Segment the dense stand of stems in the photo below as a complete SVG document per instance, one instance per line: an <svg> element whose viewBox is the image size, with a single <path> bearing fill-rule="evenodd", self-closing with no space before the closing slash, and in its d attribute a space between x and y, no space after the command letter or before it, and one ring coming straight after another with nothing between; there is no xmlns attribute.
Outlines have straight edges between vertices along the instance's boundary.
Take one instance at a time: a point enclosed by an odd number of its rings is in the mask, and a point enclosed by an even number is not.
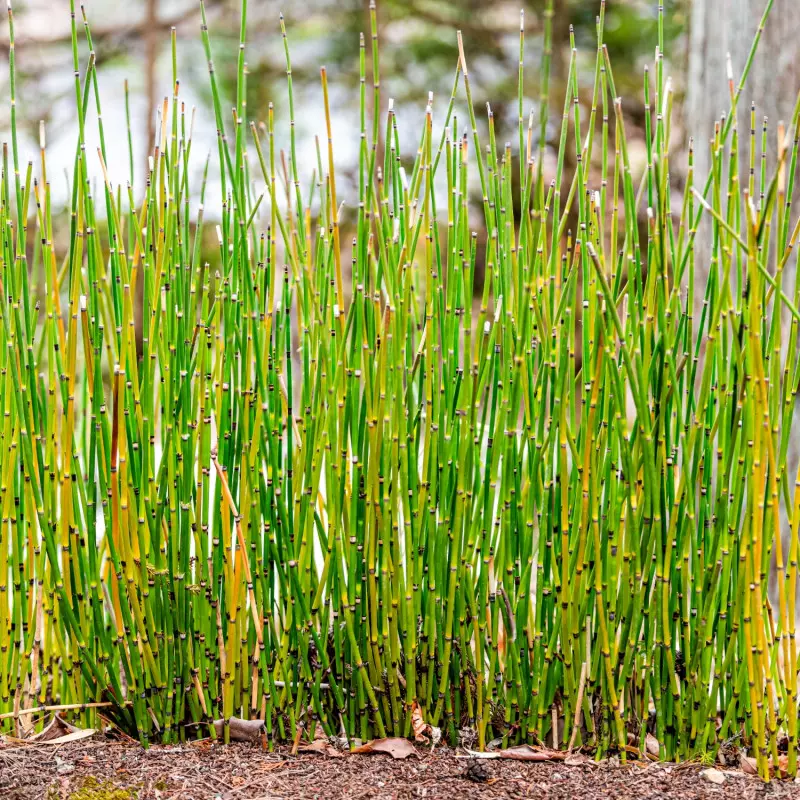
<svg viewBox="0 0 800 800"><path fill-rule="evenodd" d="M360 138L356 200L337 191L327 72L320 73L327 134L309 184L298 158L289 43L281 20L287 68L289 150L280 150L271 105L265 125L251 123L246 103L245 0L234 107L224 109L204 12L201 23L218 134L219 267L205 264L201 247L207 162L201 187L191 182L193 116L180 99L173 33L174 95L164 100L144 186L112 186L105 169L110 157L133 157L105 139L93 54L81 63L81 37L92 47L89 24L71 17L78 138L72 174L68 248L57 253L43 133L39 164L20 165L17 145L13 16L9 9L11 146L4 147L0 193L0 350L5 354L0 377L0 730L23 732L42 721L40 706L65 705L78 723L94 724L99 714L147 743L215 733L213 719L262 718L270 740L294 738L299 725L352 739L409 734L415 709L454 743L463 727L476 730L480 748L491 740L583 746L600 755L643 747L649 718L664 759L708 757L726 740L741 736L765 775L787 737L790 773L797 770L796 598L800 485L786 465L800 374L798 335L800 295L791 208L798 153L798 113L779 131L778 162L769 175L754 115L737 109L743 79L712 139L712 172L697 183L690 148L683 202L676 212L670 175L672 89L664 71L662 23L654 70L644 76L646 169L635 181L600 15L590 114L578 100L578 62L573 44L554 176L545 176L552 0L546 6L539 120L523 108L524 25L520 24L519 127L515 145L498 146L490 108L487 140L480 136L463 47L447 107L437 116L430 97L416 153L402 154L395 110L382 117L376 9L371 7L371 52L361 37ZM100 151L86 149L84 121L95 103ZM472 184L481 190L484 235L473 230ZM695 250L695 231L702 222L713 229L711 253ZM750 151L750 175L736 171L741 147ZM698 259L711 259L708 282L696 280ZM142 297L141 330L135 330L137 289ZM767 593L772 563L778 590Z"/></svg>

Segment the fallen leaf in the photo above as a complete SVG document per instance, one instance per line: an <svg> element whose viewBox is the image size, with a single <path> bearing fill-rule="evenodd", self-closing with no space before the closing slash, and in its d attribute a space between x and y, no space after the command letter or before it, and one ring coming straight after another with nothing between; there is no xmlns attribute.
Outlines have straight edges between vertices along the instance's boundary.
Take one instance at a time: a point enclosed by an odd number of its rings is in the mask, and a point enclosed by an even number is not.
<svg viewBox="0 0 800 800"><path fill-rule="evenodd" d="M502 750L497 753L499 757L508 759L532 761L541 761L564 760L564 754L554 750L542 749L538 749L526 744L524 744Z"/></svg>
<svg viewBox="0 0 800 800"><path fill-rule="evenodd" d="M97 732L95 729L79 729L69 733L58 737L37 742L38 744L51 745L56 745L68 743L91 737Z"/></svg>
<svg viewBox="0 0 800 800"><path fill-rule="evenodd" d="M415 741L422 743L428 743L430 740L434 746L438 744L442 736L441 728L433 726L431 724L424 722L421 710L416 701L412 705L412 727L414 734Z"/></svg>
<svg viewBox="0 0 800 800"><path fill-rule="evenodd" d="M777 770L780 777L788 777L788 757L786 754L778 755ZM775 765L772 759L770 759L770 763L771 771L774 772L775 770Z"/></svg>
<svg viewBox="0 0 800 800"><path fill-rule="evenodd" d="M580 753L573 753L564 758L564 764L567 766L596 766L596 762L584 754Z"/></svg>
<svg viewBox="0 0 800 800"><path fill-rule="evenodd" d="M29 737L29 741L45 742L59 738L67 734L70 734L80 730L79 728L66 721L57 712L51 720L40 732Z"/></svg>
<svg viewBox="0 0 800 800"><path fill-rule="evenodd" d="M542 762L558 760L563 760L568 756L564 752L543 748L537 748L524 744L505 749L486 752L467 750L467 755L458 757L463 758L496 759L501 758L516 760L538 761ZM586 757L579 754L572 754L572 758L581 759ZM580 760L573 763L586 763Z"/></svg>
<svg viewBox="0 0 800 800"><path fill-rule="evenodd" d="M303 732L303 725L301 724L297 726L292 748L291 749L290 754L294 756L297 754Z"/></svg>
<svg viewBox="0 0 800 800"><path fill-rule="evenodd" d="M652 733L647 733L646 737L645 746L646 752L648 756L652 756L658 758L660 754L660 744L656 737Z"/></svg>
<svg viewBox="0 0 800 800"><path fill-rule="evenodd" d="M265 725L263 720L247 720L234 717L230 717L228 723L231 740L235 741L250 742L257 741L260 736L265 730ZM225 720L219 719L213 722L218 737L223 737L224 733Z"/></svg>
<svg viewBox="0 0 800 800"><path fill-rule="evenodd" d="M432 730L430 724L424 722L421 710L417 702L415 700L412 706L412 726L416 742L429 742L428 735Z"/></svg>
<svg viewBox="0 0 800 800"><path fill-rule="evenodd" d="M330 757L342 757L344 754L333 745L325 735L321 725L316 726L315 738L313 742L300 745L297 749L302 752L316 753Z"/></svg>
<svg viewBox="0 0 800 800"><path fill-rule="evenodd" d="M351 751L357 754L363 754L382 753L390 755L395 759L404 759L412 755L416 756L417 752L412 743L404 738L393 737L373 740Z"/></svg>
<svg viewBox="0 0 800 800"><path fill-rule="evenodd" d="M757 763L756 759L746 755L740 755L740 767L743 772L747 774L757 775L758 773Z"/></svg>

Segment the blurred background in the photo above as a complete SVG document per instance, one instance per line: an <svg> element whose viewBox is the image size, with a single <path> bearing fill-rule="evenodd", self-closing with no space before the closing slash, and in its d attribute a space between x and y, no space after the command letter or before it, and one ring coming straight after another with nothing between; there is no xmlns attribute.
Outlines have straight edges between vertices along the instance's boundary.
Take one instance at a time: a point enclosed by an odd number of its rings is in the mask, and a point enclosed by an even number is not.
<svg viewBox="0 0 800 800"><path fill-rule="evenodd" d="M487 3L475 0L381 0L378 9L383 103L394 97L401 135L414 152L429 90L434 92L440 114L447 105L457 58L455 29L461 29L472 75L478 117L488 101L492 104L500 141L516 124L515 106L520 0ZM198 0L89 0L85 6L94 39L107 140L120 159L109 165L114 183L129 179L125 109L119 101L127 79L134 152L134 182L142 177L155 132L155 108L171 90L170 28L176 27L182 98L199 109L195 126L195 166L201 170L205 153L216 147L207 65L199 35L200 17ZM301 167L316 163L314 137L324 132L319 67L326 64L331 85L337 167L345 176L356 167L358 139L358 33L369 32L368 0L313 0L280 2L251 0L248 11L248 110L252 119L265 120L269 101L275 102L276 130L288 134L285 64L278 15L284 13L291 47ZM14 10L19 87L17 93L24 134L23 149L35 158L40 120L45 120L51 175L71 166L77 133L68 0L16 0ZM618 0L608 6L605 34L615 67L618 91L627 97L641 94L643 62L653 57L657 20L657 5L641 0ZM583 62L582 76L589 91L593 77L595 20L600 4L594 0L555 1L551 107L559 109L569 55L569 25L573 23ZM229 99L234 96L240 0L208 0L207 5L216 72ZM526 92L538 118L539 74L542 46L544 0L526 0ZM687 0L668 0L666 19L670 56L679 72L686 62ZM67 200L66 183L52 179L55 199ZM8 119L0 118L0 132L7 141ZM551 136L556 136L561 113L557 113ZM2 25L0 36L7 49L8 34ZM8 92L8 75L4 69L2 90ZM92 119L86 127L91 134L97 128ZM83 67L89 54L82 44Z"/></svg>
<svg viewBox="0 0 800 800"><path fill-rule="evenodd" d="M758 30L761 42L739 102L740 176L748 172L750 104L755 112L759 164L762 121L768 119L767 169L771 175L781 120L792 137L800 74L800 0L663 0L606 0L603 38L609 52L616 91L623 101L629 162L636 186L646 167L644 85L647 80L653 98L660 7L663 11L664 72L673 90L670 171L674 217L679 217L687 170L689 140L694 137L695 184L704 185L715 123L730 112L732 93L739 83ZM172 30L175 34L180 95L193 126L190 184L196 205L209 156L201 257L215 269L220 259L214 224L221 212L216 131L207 62L200 31L200 0L75 0L80 71L84 76L90 54L83 28L84 14L91 27L110 180L116 187L131 183L136 201L141 197L157 129L157 110L172 93ZM380 46L381 120L393 100L404 164L409 170L416 155L429 93L433 93L436 139L448 105L458 58L456 31L462 32L481 140L487 142L487 103L492 107L497 144L509 141L517 159L519 29L522 10L525 30L524 115L531 114L538 143L542 96L541 80L547 0L377 0L377 21ZM342 261L348 264L358 201L357 182L359 139L359 35L365 32L367 84L372 85L369 0L249 0L247 14L247 113L250 121L264 122L273 103L276 157L287 163L290 134L285 58L279 18L284 15L292 61L299 178L306 193L318 162L318 138L325 152L325 122L319 67L326 65L330 90L338 200L342 205ZM38 174L40 122L45 129L56 250L64 253L69 233L70 184L78 136L69 0L14 0L18 135L21 165L32 159ZM600 0L553 0L545 181L554 177L573 34L584 134L592 103ZM230 134L236 86L241 0L205 0L222 112ZM482 289L485 232L477 170L470 171L474 229L477 233L476 293ZM97 111L93 95L86 124L87 163L92 180L101 181ZM697 274L702 282L709 273L708 214L697 233ZM9 98L9 29L0 21L0 49L5 49L5 65L0 67L0 96ZM0 102L0 142L10 142L10 102ZM576 166L573 146L567 146L563 180L568 187ZM590 185L600 185L600 148L596 146L588 177ZM460 129L467 123L462 80L455 109ZM642 204L639 223L646 226L646 210ZM374 96L366 91L369 117Z"/></svg>
<svg viewBox="0 0 800 800"><path fill-rule="evenodd" d="M493 107L499 141L515 139L519 11L524 8L526 36L526 115L532 108L538 120L539 77L545 0L380 0L378 7L383 103L394 97L405 153L414 153L429 91L433 91L440 116L448 102L457 56L455 29L463 32L479 118L487 100ZM154 136L156 107L171 90L170 28L176 27L181 94L188 106L198 107L194 133L195 168L201 172L206 154L216 147L207 68L199 33L198 0L87 0L85 7L94 37L112 182L141 182ZM285 65L278 19L284 13L292 52L300 164L309 174L316 160L314 137L324 131L318 67L327 65L332 89L335 153L343 181L356 167L358 139L358 33L369 30L368 0L250 0L248 14L248 111L252 119L265 120L269 101L275 102L276 130L288 141ZM767 0L664 0L666 65L675 92L673 180L679 190L689 134L704 144L713 133L713 121L730 107L725 54L730 53L734 78L737 83ZM39 121L45 121L54 203L65 201L77 134L68 0L17 0L14 4L22 156L38 157ZM642 96L644 66L653 63L657 32L657 3L650 0L608 0L604 30L618 92L624 98L628 134L643 145L630 153L634 172L644 168ZM800 77L800 1L774 0L750 83L742 97L745 107L754 99L759 114L790 121ZM587 114L594 68L597 0L554 0L550 141L557 137L569 51L569 25L574 26ZM229 99L234 95L240 0L207 0L216 70ZM121 101L127 79L133 150L133 175L129 164L125 107ZM0 140L8 141L8 105L0 105ZM216 192L210 184L206 217L214 217ZM700 173L707 163L705 144L696 147ZM89 120L87 149L93 153L96 124ZM1 25L0 46L8 52L8 26ZM8 93L7 68L0 71L0 92ZM82 68L89 56L81 43Z"/></svg>

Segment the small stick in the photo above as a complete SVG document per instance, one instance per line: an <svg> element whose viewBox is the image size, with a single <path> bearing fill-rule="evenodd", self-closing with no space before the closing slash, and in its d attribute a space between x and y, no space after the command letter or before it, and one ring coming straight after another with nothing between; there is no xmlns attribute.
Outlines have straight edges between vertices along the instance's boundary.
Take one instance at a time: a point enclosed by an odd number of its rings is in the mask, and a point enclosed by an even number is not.
<svg viewBox="0 0 800 800"><path fill-rule="evenodd" d="M72 710L84 710L94 708L103 708L123 706L131 706L131 701L126 701L122 703L108 702L98 702L50 705L46 705L28 708L18 711L13 711L0 714L0 719L14 718L17 715L25 715Z"/></svg>
<svg viewBox="0 0 800 800"><path fill-rule="evenodd" d="M572 751L578 731L578 727L582 709L581 709L585 687L586 678L588 670L588 664L584 661L582 668L579 682L579 686L577 700L574 717L573 726L568 746L568 752Z"/></svg>

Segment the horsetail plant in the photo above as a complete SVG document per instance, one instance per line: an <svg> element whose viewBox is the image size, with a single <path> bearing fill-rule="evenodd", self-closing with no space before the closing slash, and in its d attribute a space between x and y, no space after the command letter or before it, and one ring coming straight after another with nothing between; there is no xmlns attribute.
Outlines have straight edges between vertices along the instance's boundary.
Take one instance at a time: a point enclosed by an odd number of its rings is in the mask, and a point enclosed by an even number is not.
<svg viewBox="0 0 800 800"><path fill-rule="evenodd" d="M370 6L371 52L361 36L357 200L338 189L327 72L320 70L327 139L313 165L299 164L289 40L280 20L287 69L288 151L280 149L272 104L262 122L246 104L246 0L242 4L236 97L228 114L213 64L211 36L200 8L219 150L194 184L193 119L179 95L175 33L172 37L173 96L163 101L144 186L133 187L133 147L116 154L104 135L90 25L79 26L71 0L77 139L72 172L68 244L57 248L43 128L39 161L22 164L17 138L14 28L9 5L11 147L4 146L0 195L0 344L5 355L0 382L0 730L25 735L55 709L88 726L101 717L148 744L201 736L229 738L232 717L262 719L270 743L322 731L353 740L410 734L415 713L455 743L462 729L475 730L481 749L492 740L584 748L596 754L643 752L650 730L664 759L707 758L736 736L749 748L765 778L786 744L789 775L797 772L798 725L796 611L800 484L788 465L800 371L800 290L791 207L800 135L800 105L779 132L775 168L754 168L769 139L738 106L758 36L726 115L713 132L711 174L694 176L691 145L680 210L672 202L671 83L665 74L662 6L655 68L644 77L646 168L634 175L623 109L603 39L604 5L600 6L590 112L579 103L577 53L572 43L554 175L545 158L553 2L547 3L538 118L524 108L524 24L519 28L518 132L502 147L490 108L486 135L480 131L461 37L453 91L443 114L429 96L416 154L402 154L394 105L382 114L376 8ZM216 223L203 220L207 176L219 176L221 213ZM113 186L105 165L128 157L132 182ZM86 120L92 103L97 112L99 151L86 148ZM479 186L483 226L470 219L472 187ZM201 242L212 225L220 248L213 260ZM711 230L709 249L696 244L701 223ZM750 153L750 174L739 174L738 152Z"/></svg>

